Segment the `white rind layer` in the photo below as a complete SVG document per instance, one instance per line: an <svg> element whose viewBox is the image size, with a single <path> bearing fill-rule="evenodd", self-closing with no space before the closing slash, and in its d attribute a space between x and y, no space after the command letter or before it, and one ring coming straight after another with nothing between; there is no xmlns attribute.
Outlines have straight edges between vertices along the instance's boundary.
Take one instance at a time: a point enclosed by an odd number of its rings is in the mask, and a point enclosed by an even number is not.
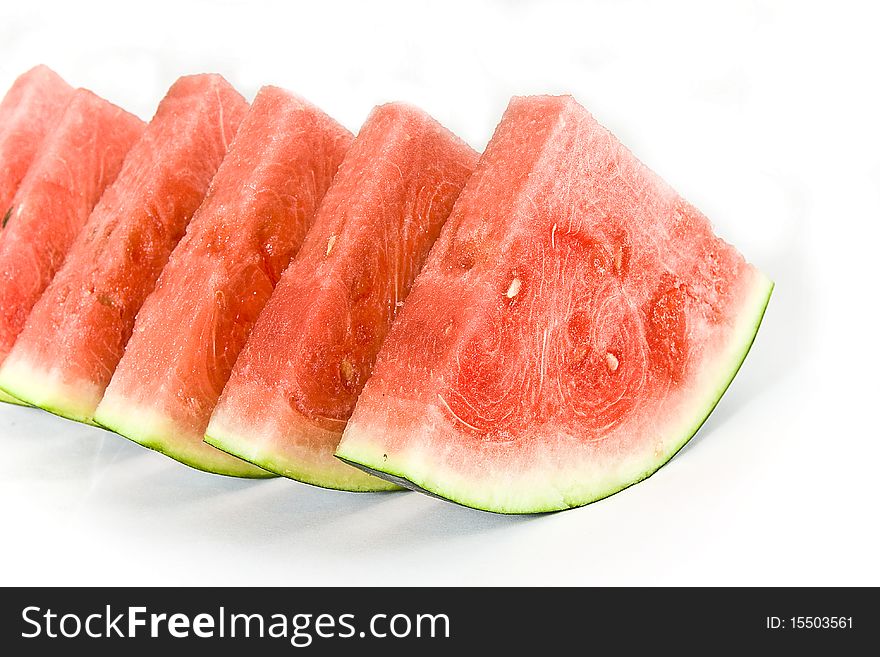
<svg viewBox="0 0 880 657"><path fill-rule="evenodd" d="M195 469L230 476L249 478L267 478L275 475L205 444L201 436L193 435L180 427L165 415L127 400L114 397L104 397L93 418L97 424L144 446L168 456Z"/></svg>
<svg viewBox="0 0 880 657"><path fill-rule="evenodd" d="M218 413L212 419L207 429L205 439L206 443L281 476L305 483L325 488L355 492L372 492L400 490L399 486L382 479L372 476L333 457L333 451L326 446L338 444L342 432L323 429L305 421L295 430L300 434L287 436L287 440L269 440L270 436L278 435L276 429L268 427L262 430L241 427L234 419Z"/></svg>
<svg viewBox="0 0 880 657"><path fill-rule="evenodd" d="M335 455L347 462L417 489L471 507L501 513L532 513L554 511L588 504L613 494L648 477L673 457L694 435L714 408L738 371L752 344L773 289L773 283L756 269L743 301L736 321L723 348L703 366L671 421L664 426L654 425L651 432L657 439L642 441L643 449L606 457L598 461L574 438L566 436L543 436L533 441L500 469L493 470L489 459L479 469L472 464L481 462L480 446L476 443L471 454L457 446L455 454L445 449L441 439L432 430L447 423L439 406L425 410L423 436L387 436L396 429L386 426L371 426L355 411ZM462 468L454 466L471 457L474 461ZM477 479L473 475L477 470L481 473ZM386 445L400 445L395 450Z"/></svg>
<svg viewBox="0 0 880 657"><path fill-rule="evenodd" d="M85 381L73 383L64 380L59 370L47 370L33 365L24 357L14 350L0 368L0 388L25 404L38 407L57 415L86 424L94 425L93 414L101 398L103 391L100 387Z"/></svg>

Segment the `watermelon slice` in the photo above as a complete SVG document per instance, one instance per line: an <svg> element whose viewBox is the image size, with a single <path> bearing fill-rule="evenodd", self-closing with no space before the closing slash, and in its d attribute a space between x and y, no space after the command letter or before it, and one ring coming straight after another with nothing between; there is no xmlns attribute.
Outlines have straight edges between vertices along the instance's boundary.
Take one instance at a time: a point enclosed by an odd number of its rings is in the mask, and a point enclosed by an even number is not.
<svg viewBox="0 0 880 657"><path fill-rule="evenodd" d="M56 123L74 91L69 85L48 67L40 65L31 69L17 78L0 104L0 212L4 218L2 222L5 226L11 202L35 155L44 137Z"/></svg>
<svg viewBox="0 0 880 657"><path fill-rule="evenodd" d="M333 459L334 449L392 320L476 162L476 153L425 113L403 104L390 104L375 109L362 128L324 200L302 248L280 280L235 367L207 429L207 442L275 473L323 487L351 490L379 490L397 487Z"/></svg>
<svg viewBox="0 0 880 657"><path fill-rule="evenodd" d="M69 249L107 185L114 180L128 151L144 130L144 123L136 117L84 89L78 89L73 94L65 110L47 136L12 201L0 248L0 364L5 359L32 308L62 263Z"/></svg>
<svg viewBox="0 0 880 657"><path fill-rule="evenodd" d="M132 147L115 182L107 188L70 250L66 260L36 305L0 371L0 388L26 402L72 419L92 424L92 416L129 337L136 314L202 198L246 110L247 102L217 74L183 77L172 86L140 140Z"/></svg>
<svg viewBox="0 0 880 657"><path fill-rule="evenodd" d="M477 508L504 513L544 512L578 506L606 497L653 474L691 438L720 399L750 349L772 290L772 283L733 248L713 235L709 221L646 167L570 97L514 98L390 333L337 450L337 456L387 480Z"/></svg>
<svg viewBox="0 0 880 657"><path fill-rule="evenodd" d="M73 90L68 84L47 67L40 65L28 71L17 78L0 104L0 218L0 244L3 239L4 228L8 220L12 199L46 133L63 110ZM0 390L0 401L17 404L22 403Z"/></svg>
<svg viewBox="0 0 880 657"><path fill-rule="evenodd" d="M95 416L97 423L197 468L225 474L251 473L255 468L202 442L210 415L252 326L293 254L298 251L317 209L353 137L347 130L310 104L278 88L264 87L257 95L213 181L207 195L158 280L157 286L139 313L132 336Z"/></svg>

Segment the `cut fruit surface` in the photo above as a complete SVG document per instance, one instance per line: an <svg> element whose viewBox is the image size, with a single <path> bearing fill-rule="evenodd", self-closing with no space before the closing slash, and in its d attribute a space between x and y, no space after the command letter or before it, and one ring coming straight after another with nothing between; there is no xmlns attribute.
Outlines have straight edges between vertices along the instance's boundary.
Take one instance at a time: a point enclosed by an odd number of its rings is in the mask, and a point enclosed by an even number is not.
<svg viewBox="0 0 880 657"><path fill-rule="evenodd" d="M69 249L107 185L111 183L119 172L125 155L143 131L144 125L141 120L84 89L74 91L65 110L45 139L11 203L0 245L0 364L5 359L34 305L64 260Z"/></svg>
<svg viewBox="0 0 880 657"><path fill-rule="evenodd" d="M131 339L94 416L100 424L196 468L225 474L252 473L257 469L203 442L208 420L245 340L291 257L299 250L316 210L353 138L347 130L309 103L281 89L265 86L257 95L210 186L209 192L188 226L186 234L172 254L153 291L138 314Z"/></svg>
<svg viewBox="0 0 880 657"><path fill-rule="evenodd" d="M136 314L203 197L248 106L244 99L219 75L196 75L181 78L171 87L142 136L130 150L115 181L106 190L69 251L66 260L40 298L0 370L0 387L19 399L72 419L89 423L130 336Z"/></svg>
<svg viewBox="0 0 880 657"><path fill-rule="evenodd" d="M68 102L73 90L67 83L48 67L40 65L33 68L18 77L0 104L0 216L5 217L15 194L46 134L53 128Z"/></svg>
<svg viewBox="0 0 880 657"><path fill-rule="evenodd" d="M325 197L302 248L283 275L241 353L208 426L206 442L282 475L322 487L359 491L397 488L390 483L370 476L333 458L334 449L391 323L477 160L477 153L423 112L400 103L378 107L366 121Z"/></svg>
<svg viewBox="0 0 880 657"><path fill-rule="evenodd" d="M653 474L690 439L717 403L749 351L772 290L772 283L732 247L715 236L707 219L646 167L570 97L533 97L513 99L387 338L340 443L336 456L380 477L469 506L502 513L544 512L578 506L606 497Z"/></svg>
<svg viewBox="0 0 880 657"><path fill-rule="evenodd" d="M5 228L11 213L10 205L15 194L45 136L64 109L73 91L69 85L48 67L40 65L33 68L18 77L0 103L0 218L0 245L5 237ZM0 402L22 405L27 405L14 397L0 390Z"/></svg>

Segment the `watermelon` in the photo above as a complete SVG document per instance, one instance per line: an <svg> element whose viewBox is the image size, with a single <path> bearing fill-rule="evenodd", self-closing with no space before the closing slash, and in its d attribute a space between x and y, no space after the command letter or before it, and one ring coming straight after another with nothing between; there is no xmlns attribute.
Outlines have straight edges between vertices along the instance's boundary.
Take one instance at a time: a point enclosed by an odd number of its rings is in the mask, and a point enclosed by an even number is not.
<svg viewBox="0 0 880 657"><path fill-rule="evenodd" d="M513 99L385 342L336 452L341 459L387 480L473 507L501 513L535 513L576 507L606 497L653 474L694 435L727 388L751 347L774 285L731 246L715 236L707 219L646 167L571 97L531 97Z"/></svg>
<svg viewBox="0 0 880 657"><path fill-rule="evenodd" d="M36 305L0 370L0 387L25 402L78 421L92 423L92 417L131 332L135 316L204 195L248 106L245 100L219 75L197 75L180 78L171 88L139 140L130 150L114 183L108 187L71 248L64 263Z"/></svg>
<svg viewBox="0 0 880 657"><path fill-rule="evenodd" d="M68 250L106 187L117 175L127 152L143 132L144 123L136 117L84 89L78 89L71 96L68 105L46 137L11 203L0 249L0 364L5 359L32 308L64 260Z"/></svg>
<svg viewBox="0 0 880 657"><path fill-rule="evenodd" d="M476 153L420 109L397 103L375 108L358 134L321 206L302 248L284 273L239 358L207 428L207 442L270 471L314 485L345 490L379 490L397 487L333 459L333 452L389 326L476 162Z"/></svg>
<svg viewBox="0 0 880 657"><path fill-rule="evenodd" d="M17 78L0 104L0 212L4 218L2 222L5 226L11 202L35 155L44 137L56 123L74 91L67 83L48 67L40 65L31 69Z"/></svg>
<svg viewBox="0 0 880 657"><path fill-rule="evenodd" d="M70 86L49 68L41 65L33 68L17 78L0 104L0 217L0 244L3 239L4 229L9 217L11 202L43 138L64 108L73 90ZM0 401L18 404L22 403L0 390Z"/></svg>
<svg viewBox="0 0 880 657"><path fill-rule="evenodd" d="M94 417L98 423L196 468L226 474L267 474L202 442L210 415L252 326L292 256L298 251L319 205L353 137L347 130L310 104L278 88L264 87L257 95L213 181L209 191L136 319L134 332Z"/></svg>

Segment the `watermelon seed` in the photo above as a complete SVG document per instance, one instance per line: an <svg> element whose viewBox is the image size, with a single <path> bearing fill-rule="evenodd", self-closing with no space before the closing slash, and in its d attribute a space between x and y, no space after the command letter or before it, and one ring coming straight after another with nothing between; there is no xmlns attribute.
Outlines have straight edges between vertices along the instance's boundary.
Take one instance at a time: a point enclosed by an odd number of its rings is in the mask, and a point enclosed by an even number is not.
<svg viewBox="0 0 880 657"><path fill-rule="evenodd" d="M506 293L507 298L511 299L516 296L519 292L521 288L521 283L520 279L515 277L512 281Z"/></svg>
<svg viewBox="0 0 880 657"><path fill-rule="evenodd" d="M617 370L619 366L619 362L616 356L610 352L607 352L605 358L606 365L611 372L613 372Z"/></svg>
<svg viewBox="0 0 880 657"><path fill-rule="evenodd" d="M2 226L0 226L0 228L5 228L11 216L12 211L13 207L10 207L5 214L2 220Z"/></svg>
<svg viewBox="0 0 880 657"><path fill-rule="evenodd" d="M336 239L336 235L331 235L328 241L326 255L329 256L335 243Z"/></svg>
<svg viewBox="0 0 880 657"><path fill-rule="evenodd" d="M348 357L344 357L341 362L340 367L342 375L344 379L345 383L350 385L355 379L356 373L355 368L353 364Z"/></svg>

